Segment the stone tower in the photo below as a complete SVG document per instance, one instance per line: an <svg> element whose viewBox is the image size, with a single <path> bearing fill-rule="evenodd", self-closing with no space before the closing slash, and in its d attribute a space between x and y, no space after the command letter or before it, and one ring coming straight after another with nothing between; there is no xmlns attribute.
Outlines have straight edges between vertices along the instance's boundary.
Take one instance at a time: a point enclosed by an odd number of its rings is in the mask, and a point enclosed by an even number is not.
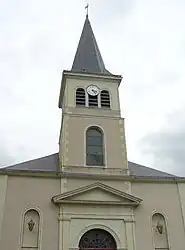
<svg viewBox="0 0 185 250"><path fill-rule="evenodd" d="M124 121L121 117L119 97L119 88L122 78L120 75L115 75L111 73L106 69L91 26L89 19L87 14L84 25L78 46L72 67L70 71L63 71L59 101L59 108L62 108L62 120L59 144L59 148L60 168L76 172L81 171L83 172L88 169L95 169L92 171L100 171L104 169L116 171L116 169L127 172L127 159L125 138Z"/></svg>

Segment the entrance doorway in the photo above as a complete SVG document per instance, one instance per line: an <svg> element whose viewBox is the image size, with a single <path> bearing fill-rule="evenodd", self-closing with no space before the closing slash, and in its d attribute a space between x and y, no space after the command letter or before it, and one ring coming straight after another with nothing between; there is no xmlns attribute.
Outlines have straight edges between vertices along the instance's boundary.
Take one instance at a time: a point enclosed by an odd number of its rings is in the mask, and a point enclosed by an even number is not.
<svg viewBox="0 0 185 250"><path fill-rule="evenodd" d="M115 240L112 235L108 232L104 230L100 229L94 229L87 231L81 238L79 244L79 249L82 250L94 250L92 249L101 250L105 250L103 249L110 250L116 250L117 248Z"/></svg>

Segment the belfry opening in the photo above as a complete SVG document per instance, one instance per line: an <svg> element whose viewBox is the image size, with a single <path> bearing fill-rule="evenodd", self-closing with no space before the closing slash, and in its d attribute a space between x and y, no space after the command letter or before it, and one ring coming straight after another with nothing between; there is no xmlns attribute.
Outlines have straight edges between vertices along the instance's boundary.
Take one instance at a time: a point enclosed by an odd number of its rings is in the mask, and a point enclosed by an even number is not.
<svg viewBox="0 0 185 250"><path fill-rule="evenodd" d="M96 228L98 229L92 229L86 232L81 238L79 244L79 249L82 250L91 250L95 249L104 250L102 249L111 250L116 250L117 248L116 242L112 235L108 232L106 230L100 229Z"/></svg>

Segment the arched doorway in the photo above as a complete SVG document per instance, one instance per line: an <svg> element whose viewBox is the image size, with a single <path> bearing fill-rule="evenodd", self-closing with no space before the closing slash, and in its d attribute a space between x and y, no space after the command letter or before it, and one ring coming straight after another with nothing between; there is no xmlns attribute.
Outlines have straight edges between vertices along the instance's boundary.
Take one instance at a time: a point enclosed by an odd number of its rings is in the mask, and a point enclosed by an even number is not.
<svg viewBox="0 0 185 250"><path fill-rule="evenodd" d="M87 231L81 238L79 244L79 249L84 250L91 250L95 249L104 250L102 249L111 250L116 250L117 248L115 240L112 235L108 232L104 230L100 229L94 229Z"/></svg>

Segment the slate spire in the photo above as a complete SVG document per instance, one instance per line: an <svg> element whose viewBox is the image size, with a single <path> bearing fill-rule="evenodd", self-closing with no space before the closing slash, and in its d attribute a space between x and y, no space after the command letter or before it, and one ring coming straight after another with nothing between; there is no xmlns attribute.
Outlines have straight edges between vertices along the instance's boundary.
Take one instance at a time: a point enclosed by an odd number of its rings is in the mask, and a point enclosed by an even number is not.
<svg viewBox="0 0 185 250"><path fill-rule="evenodd" d="M80 39L76 53L73 63L71 71L78 72L99 73L111 75L111 73L110 72L106 70L103 60L96 41L90 22L87 14Z"/></svg>

